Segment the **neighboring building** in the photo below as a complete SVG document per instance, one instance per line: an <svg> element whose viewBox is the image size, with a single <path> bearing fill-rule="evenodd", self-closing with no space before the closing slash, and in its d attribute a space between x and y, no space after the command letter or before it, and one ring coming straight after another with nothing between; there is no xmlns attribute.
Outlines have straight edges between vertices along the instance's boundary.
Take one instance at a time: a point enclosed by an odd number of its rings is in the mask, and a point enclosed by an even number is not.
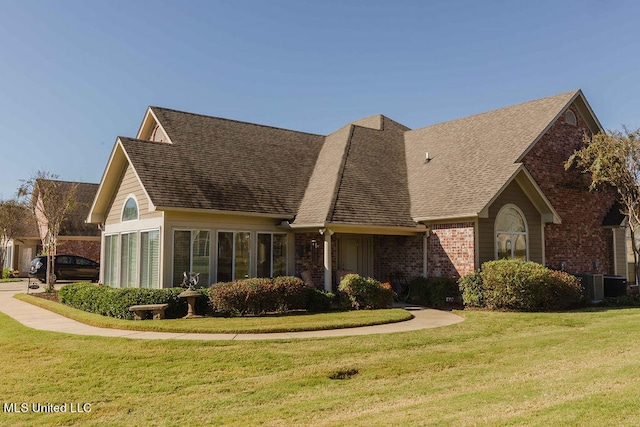
<svg viewBox="0 0 640 427"><path fill-rule="evenodd" d="M79 255L98 262L100 260L101 232L95 225L84 223L98 188L99 184L62 181L56 181L61 191L66 192L70 186L76 186L74 199L76 205L67 218L62 224L58 238L58 244L57 253ZM9 264L8 268L19 270L22 277L26 277L29 270L31 261L39 254L43 252L42 239L47 234L47 228L44 220L37 221L33 212L28 211L28 215L24 218L26 234L22 236L18 236L11 241L8 246L11 255L8 259ZM38 203L38 194L36 190L32 203Z"/></svg>
<svg viewBox="0 0 640 427"><path fill-rule="evenodd" d="M16 237L4 243L5 255L4 264L2 267L13 271L18 270L21 277L26 277L29 267L30 262L36 254L36 248L40 241L38 231L33 213L28 207L23 206L24 214L20 219L20 223Z"/></svg>
<svg viewBox="0 0 640 427"><path fill-rule="evenodd" d="M614 249L614 236L619 228L603 222L614 202L613 191L588 192L588 178L575 171L565 171L564 162L582 143L582 137L603 130L582 93L578 90L414 130L379 114L354 122L329 135L316 135L149 106L135 139L118 137L87 220L103 229L102 282L111 286L169 287L179 285L184 271L200 272L202 282L211 283L246 277L298 274L329 290L344 271L353 271L382 280L408 279L417 275L458 277L476 270L485 261L505 257L523 258L577 273L612 273L627 257Z"/></svg>

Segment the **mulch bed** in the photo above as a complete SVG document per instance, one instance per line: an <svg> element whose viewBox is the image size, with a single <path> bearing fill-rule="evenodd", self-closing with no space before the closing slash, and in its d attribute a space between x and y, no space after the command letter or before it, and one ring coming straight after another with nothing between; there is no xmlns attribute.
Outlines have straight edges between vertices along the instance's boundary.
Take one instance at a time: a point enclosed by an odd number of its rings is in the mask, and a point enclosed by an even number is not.
<svg viewBox="0 0 640 427"><path fill-rule="evenodd" d="M49 300L56 302L60 302L58 297L58 293L56 292L37 292L39 293L35 293L29 294L40 298L41 298Z"/></svg>

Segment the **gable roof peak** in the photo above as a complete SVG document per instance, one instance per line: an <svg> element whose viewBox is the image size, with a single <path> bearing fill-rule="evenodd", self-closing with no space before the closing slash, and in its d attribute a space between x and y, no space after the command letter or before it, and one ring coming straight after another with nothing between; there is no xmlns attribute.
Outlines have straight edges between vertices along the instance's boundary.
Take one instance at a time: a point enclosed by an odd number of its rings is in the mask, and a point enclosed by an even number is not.
<svg viewBox="0 0 640 427"><path fill-rule="evenodd" d="M363 127L372 129L377 130L384 130L392 127L396 128L400 128L402 130L411 130L408 127L385 116L381 114L376 114L371 116L370 116L357 120L351 122L350 125Z"/></svg>
<svg viewBox="0 0 640 427"><path fill-rule="evenodd" d="M444 125L463 120L474 120L483 116L492 115L504 111L525 108L531 105L547 103L557 105L554 101L558 101L558 103L562 103L564 100L564 106L568 106L570 102L574 100L578 95L582 95L584 99L584 96L579 88L571 91L519 103L497 108L490 110L441 122L419 128L414 130L425 129L434 126Z"/></svg>
<svg viewBox="0 0 640 427"><path fill-rule="evenodd" d="M208 119L243 125L262 128L272 129L276 130L316 136L326 136L320 134L289 129L275 126L267 125L220 117L191 112L156 106L149 106L149 109L156 113L166 112L165 113L190 116L196 118Z"/></svg>

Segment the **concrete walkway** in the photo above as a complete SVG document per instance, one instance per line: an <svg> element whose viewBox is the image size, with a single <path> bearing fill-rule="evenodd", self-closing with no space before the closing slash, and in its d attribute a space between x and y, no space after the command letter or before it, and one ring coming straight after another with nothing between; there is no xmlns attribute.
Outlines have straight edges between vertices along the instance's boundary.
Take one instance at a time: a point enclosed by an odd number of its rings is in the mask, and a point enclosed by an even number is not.
<svg viewBox="0 0 640 427"><path fill-rule="evenodd" d="M139 339L169 339L192 340L259 340L340 337L412 331L451 325L462 322L463 318L450 312L417 307L413 308L407 308L415 317L409 321L373 326L315 331L280 333L229 334L183 333L157 332L148 332L101 328L84 324L60 315L13 298L14 293L27 293L27 280L19 282L0 283L0 312L4 313L26 326L34 329L80 335L85 335ZM42 292L42 288L37 290L30 290L29 293Z"/></svg>

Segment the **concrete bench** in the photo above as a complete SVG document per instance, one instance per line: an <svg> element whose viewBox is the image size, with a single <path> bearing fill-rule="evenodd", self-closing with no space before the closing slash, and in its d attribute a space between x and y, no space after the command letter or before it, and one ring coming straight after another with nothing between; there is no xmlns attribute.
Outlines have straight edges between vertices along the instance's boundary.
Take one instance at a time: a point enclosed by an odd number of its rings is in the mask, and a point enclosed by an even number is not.
<svg viewBox="0 0 640 427"><path fill-rule="evenodd" d="M140 305L136 305L129 307L129 311L134 311L134 320L143 320L147 318L147 314L150 310L153 314L153 320L159 320L165 318L164 312L169 304L154 304Z"/></svg>

